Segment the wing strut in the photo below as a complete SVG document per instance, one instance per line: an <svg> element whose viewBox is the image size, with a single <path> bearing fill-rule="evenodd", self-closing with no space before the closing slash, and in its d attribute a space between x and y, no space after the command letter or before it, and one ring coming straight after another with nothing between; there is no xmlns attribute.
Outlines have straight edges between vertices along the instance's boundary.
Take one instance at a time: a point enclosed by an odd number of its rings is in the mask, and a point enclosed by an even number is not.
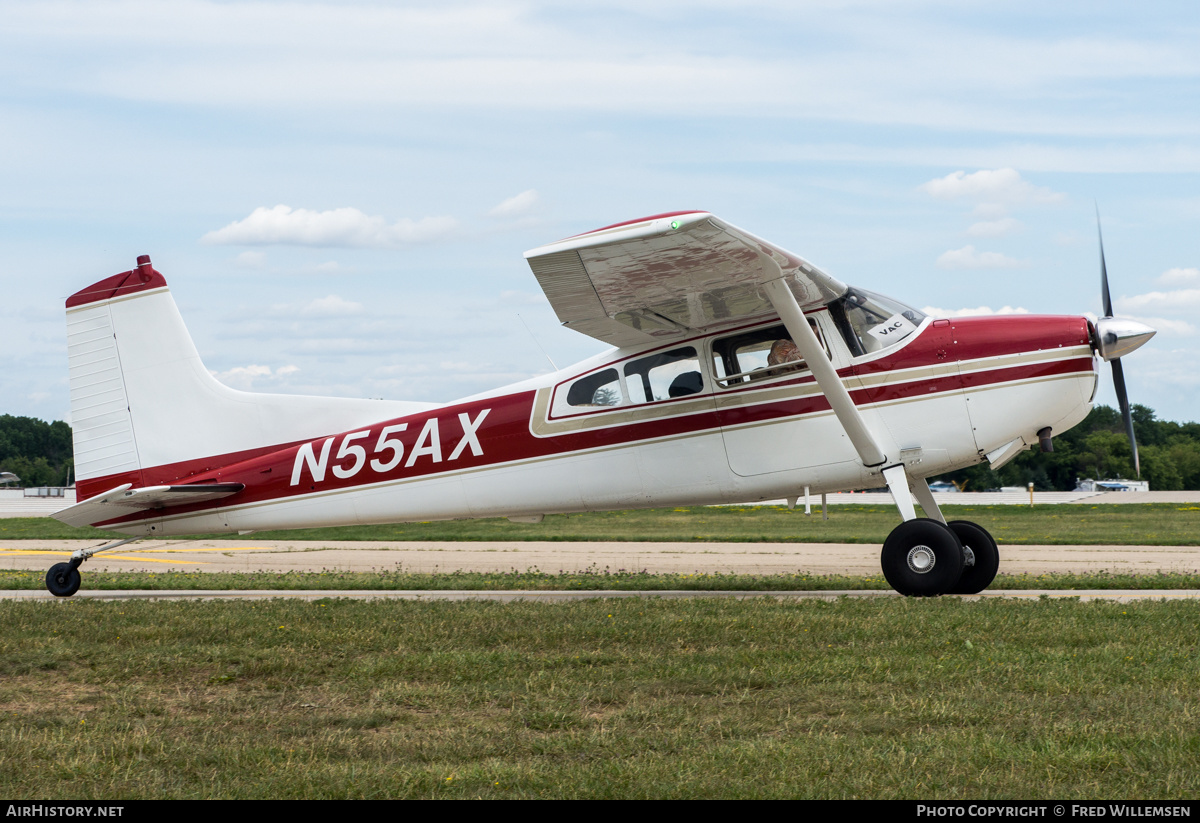
<svg viewBox="0 0 1200 823"><path fill-rule="evenodd" d="M775 269L779 276L767 280L761 285L801 354L866 468L882 466L888 462L888 457L869 429L833 366L826 356L791 290L784 281L784 275L777 262L768 255L760 253L765 270ZM932 518L944 521L923 479L909 477L902 462L883 468L882 473L904 522L917 518L911 494L915 491L926 513ZM913 486L910 480L923 486L924 494Z"/></svg>
<svg viewBox="0 0 1200 823"><path fill-rule="evenodd" d="M774 267L780 276L764 283L763 287L774 308L779 315L834 412L865 466L870 467L882 466L889 459L871 433L832 364L826 356L791 290L784 281L777 263L764 255L764 264Z"/></svg>

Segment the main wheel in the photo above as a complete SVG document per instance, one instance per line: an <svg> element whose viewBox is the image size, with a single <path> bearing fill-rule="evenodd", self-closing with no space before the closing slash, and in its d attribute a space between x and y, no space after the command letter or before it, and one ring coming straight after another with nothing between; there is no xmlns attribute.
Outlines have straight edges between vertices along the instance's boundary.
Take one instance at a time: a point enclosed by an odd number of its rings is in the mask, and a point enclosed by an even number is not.
<svg viewBox="0 0 1200 823"><path fill-rule="evenodd" d="M81 574L77 567L73 567L71 563L58 563L51 567L46 576L46 585L49 592L58 597L70 597L79 590L81 583Z"/></svg>
<svg viewBox="0 0 1200 823"><path fill-rule="evenodd" d="M922 518L902 523L891 532L883 545L881 563L884 576L896 591L906 596L929 597L949 592L958 581L963 569L964 555L959 539L950 528L938 521Z"/></svg>
<svg viewBox="0 0 1200 823"><path fill-rule="evenodd" d="M963 569L961 577L948 593L959 594L976 594L987 588L994 579L998 571L999 557L998 546L990 534L979 525L968 521L952 521L947 524L959 539L963 547L970 550L968 558L973 555L973 562L969 559Z"/></svg>

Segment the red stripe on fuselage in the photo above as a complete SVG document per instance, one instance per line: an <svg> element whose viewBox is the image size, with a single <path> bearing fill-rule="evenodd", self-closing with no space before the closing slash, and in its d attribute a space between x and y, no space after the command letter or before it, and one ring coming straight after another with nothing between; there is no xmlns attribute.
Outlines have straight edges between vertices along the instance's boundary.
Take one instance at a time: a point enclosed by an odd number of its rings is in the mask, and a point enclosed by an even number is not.
<svg viewBox="0 0 1200 823"><path fill-rule="evenodd" d="M83 499L126 481L146 485L189 483L240 482L247 487L235 496L216 501L170 508L171 515L435 475L443 473L607 447L625 446L652 439L719 430L722 424L730 426L790 418L826 411L831 407L822 394L716 410L712 409L669 418L628 423L536 438L529 428L536 392L528 391L424 412L313 440L154 467L137 472L86 481ZM1026 316L955 321L954 342L979 358L1057 348L1075 344L1075 330L1087 327L1085 318L1038 318ZM1007 382L1092 370L1091 356L1058 359L1037 363L918 379L850 390L856 404L891 402ZM840 372L842 376L888 371L890 366L908 368L946 364L940 336L923 334L896 353ZM384 427L407 424L406 430L391 436L404 444L404 458L391 471L377 472L370 465L372 459L387 463L393 452L378 449ZM313 460L321 455L330 439L323 480L316 482L307 462L297 485L291 484L300 449L309 443ZM437 419L441 461L423 453L406 466L431 417ZM459 414L474 422L485 409L487 414L477 432L481 455L465 447L454 460L448 459L466 435ZM337 478L332 467L347 471L358 462L352 455L336 458L344 443L363 447L367 456L353 477ZM1043 344L1024 349L1007 343L1010 331L1027 344L1030 340ZM143 512L105 522L112 523L149 519ZM370 434L347 442L347 435L365 431ZM773 391L787 383L774 383L762 388ZM991 342L967 339L976 335L992 338ZM694 394L678 402L696 401ZM808 384L810 375L795 381ZM1050 336L1039 333L1051 326Z"/></svg>
<svg viewBox="0 0 1200 823"><path fill-rule="evenodd" d="M865 375L939 364L949 360L963 362L1016 354L1042 351L1051 352L1062 348L1090 344L1086 317L1077 317L1026 315L960 318L929 325L918 339L878 359L858 364L841 374Z"/></svg>

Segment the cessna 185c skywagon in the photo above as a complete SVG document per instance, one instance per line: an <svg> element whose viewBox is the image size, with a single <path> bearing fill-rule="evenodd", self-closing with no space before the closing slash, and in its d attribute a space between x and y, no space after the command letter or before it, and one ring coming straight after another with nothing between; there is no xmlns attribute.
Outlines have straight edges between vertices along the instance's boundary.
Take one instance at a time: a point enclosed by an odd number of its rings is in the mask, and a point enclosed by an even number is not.
<svg viewBox="0 0 1200 823"><path fill-rule="evenodd" d="M677 212L621 223L534 249L524 255L563 324L615 347L575 366L445 405L247 393L224 387L204 368L163 278L144 255L136 267L77 292L66 302L78 504L54 515L61 521L141 537L502 516L535 521L545 514L646 507L748 502L887 485L903 519L883 545L882 570L897 592L919 596L979 592L990 584L1000 562L995 541L982 527L965 521L946 523L924 479L987 460L994 467L1080 422L1091 409L1101 358L1112 361L1129 433L1133 434L1118 360L1155 334L1148 326L1113 318L1105 274L1101 273L1105 318L1014 316L937 320L889 298L850 286L790 252L703 212ZM58 596L76 593L83 560L126 541L77 553L48 571L47 588Z"/></svg>

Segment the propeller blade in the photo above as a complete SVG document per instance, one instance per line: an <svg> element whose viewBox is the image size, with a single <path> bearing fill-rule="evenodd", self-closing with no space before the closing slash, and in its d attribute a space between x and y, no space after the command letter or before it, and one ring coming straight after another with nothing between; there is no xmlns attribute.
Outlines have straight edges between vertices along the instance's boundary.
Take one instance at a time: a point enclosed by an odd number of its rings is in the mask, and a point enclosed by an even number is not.
<svg viewBox="0 0 1200 823"><path fill-rule="evenodd" d="M1099 212L1097 207L1096 211L1097 221L1097 227L1099 242L1101 269L1101 292L1104 316L1109 317L1113 316L1111 300L1107 276Z"/></svg>
<svg viewBox="0 0 1200 823"><path fill-rule="evenodd" d="M1140 465L1132 417L1125 384L1122 367L1119 358L1111 361L1113 379L1120 409L1130 443L1133 460L1137 475L1140 479Z"/></svg>
<svg viewBox="0 0 1200 823"><path fill-rule="evenodd" d="M1101 268L1101 297L1105 316L1097 321L1096 348L1103 358L1111 363L1113 380L1122 417L1129 440L1136 474L1140 479L1140 464L1133 422L1120 357L1139 347L1154 335L1154 330L1135 321L1114 320L1107 274L1099 209L1097 203L1096 212Z"/></svg>

